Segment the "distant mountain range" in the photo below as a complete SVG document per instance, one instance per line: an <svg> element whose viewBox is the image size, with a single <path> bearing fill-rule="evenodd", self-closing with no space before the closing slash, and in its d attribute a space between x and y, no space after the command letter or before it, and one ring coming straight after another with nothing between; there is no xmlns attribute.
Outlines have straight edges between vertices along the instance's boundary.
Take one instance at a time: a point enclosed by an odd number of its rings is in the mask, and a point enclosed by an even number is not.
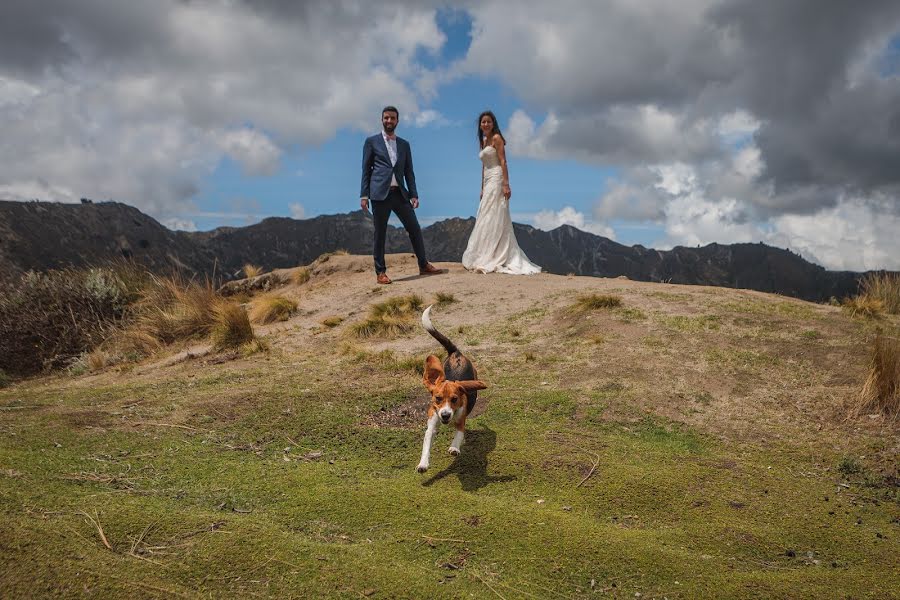
<svg viewBox="0 0 900 600"><path fill-rule="evenodd" d="M372 254L373 224L371 216L361 211L298 220L276 216L245 227L222 227L206 232L171 231L134 207L114 202L72 204L41 202L0 201L0 277L9 277L25 271L100 264L122 257L140 262L152 270L163 272L174 267L202 274L215 273L226 279L236 278L246 262L268 269L306 265L325 252L343 249L355 254ZM634 280L744 288L778 293L817 302L856 294L861 273L829 271L789 251L760 244L713 244L696 248L677 247L667 251L625 245L565 225L548 232L515 223L517 239L529 258L551 273L611 277L624 276ZM450 218L422 229L430 260L459 262L475 219ZM407 236L402 228L388 227L387 252L412 252Z"/></svg>

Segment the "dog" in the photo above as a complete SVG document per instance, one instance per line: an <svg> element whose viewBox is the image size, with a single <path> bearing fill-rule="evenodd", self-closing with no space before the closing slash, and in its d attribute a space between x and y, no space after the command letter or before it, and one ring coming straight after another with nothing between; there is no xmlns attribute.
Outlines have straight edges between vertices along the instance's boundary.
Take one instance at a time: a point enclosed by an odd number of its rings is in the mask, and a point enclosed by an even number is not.
<svg viewBox="0 0 900 600"><path fill-rule="evenodd" d="M430 321L430 305L422 314L422 324L426 331L446 349L448 355L442 364L437 356L429 355L425 360L423 382L431 394L426 431L424 438L421 459L417 467L418 473L424 473L429 467L431 446L439 423L446 425L452 422L455 426L456 432L448 451L451 456L458 456L464 439L466 418L473 411L477 398L477 390L486 389L486 384L477 379L477 372L472 362L458 350L455 344L437 330Z"/></svg>

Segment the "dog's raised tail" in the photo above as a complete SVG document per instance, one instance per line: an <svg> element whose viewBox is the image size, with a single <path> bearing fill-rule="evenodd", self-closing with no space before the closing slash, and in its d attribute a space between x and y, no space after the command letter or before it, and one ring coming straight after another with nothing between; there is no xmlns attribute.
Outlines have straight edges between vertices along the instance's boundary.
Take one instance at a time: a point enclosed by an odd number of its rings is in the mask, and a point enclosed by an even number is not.
<svg viewBox="0 0 900 600"><path fill-rule="evenodd" d="M458 351L458 349L452 341L435 329L430 319L430 311L433 305L429 305L422 314L422 324L426 331L433 337L447 350L448 354L451 354Z"/></svg>

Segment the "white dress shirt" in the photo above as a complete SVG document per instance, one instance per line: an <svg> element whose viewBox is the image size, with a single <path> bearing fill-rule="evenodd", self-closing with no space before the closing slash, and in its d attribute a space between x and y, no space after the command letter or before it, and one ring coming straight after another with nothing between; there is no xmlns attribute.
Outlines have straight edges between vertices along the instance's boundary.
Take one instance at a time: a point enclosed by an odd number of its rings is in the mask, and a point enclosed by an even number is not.
<svg viewBox="0 0 900 600"><path fill-rule="evenodd" d="M382 131L382 135L388 150L389 157L391 161L392 166L395 166L397 161L397 149L396 136L388 137L388 134L384 131ZM399 186L395 176L392 171L391 186Z"/></svg>

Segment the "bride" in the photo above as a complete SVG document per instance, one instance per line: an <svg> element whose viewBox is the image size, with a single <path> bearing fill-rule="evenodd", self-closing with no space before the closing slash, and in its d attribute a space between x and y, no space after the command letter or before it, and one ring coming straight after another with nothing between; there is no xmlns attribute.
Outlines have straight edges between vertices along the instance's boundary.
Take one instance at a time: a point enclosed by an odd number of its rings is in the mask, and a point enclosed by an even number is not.
<svg viewBox="0 0 900 600"><path fill-rule="evenodd" d="M482 162L482 192L475 225L462 258L462 265L469 270L483 273L494 272L513 274L533 274L541 272L541 267L530 262L517 243L513 229L509 208L511 194L505 150L505 142L492 111L485 111L479 117L478 137L480 149L479 157Z"/></svg>

